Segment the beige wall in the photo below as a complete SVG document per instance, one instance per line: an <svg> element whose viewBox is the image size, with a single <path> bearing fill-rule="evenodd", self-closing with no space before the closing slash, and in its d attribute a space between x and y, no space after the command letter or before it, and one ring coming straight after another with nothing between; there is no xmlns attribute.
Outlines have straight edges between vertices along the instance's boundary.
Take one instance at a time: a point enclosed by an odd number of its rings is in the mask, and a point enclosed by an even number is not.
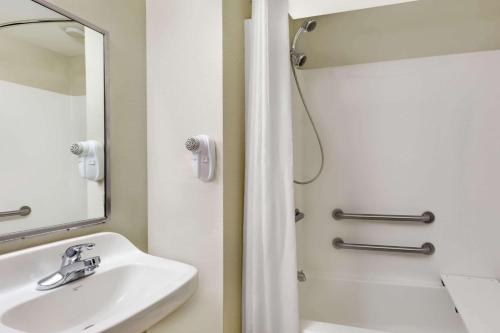
<svg viewBox="0 0 500 333"><path fill-rule="evenodd" d="M6 36L0 32L0 42L2 46L0 49L0 80L6 81L69 95L85 95L85 69L83 56L68 57L52 51L13 37Z"/></svg>
<svg viewBox="0 0 500 333"><path fill-rule="evenodd" d="M415 2L317 17L319 24L316 30L303 36L298 49L308 54L308 62L304 68L313 68L356 64L410 58L499 49L500 43L498 36L500 29L500 0L421 0ZM294 32L301 25L302 19L293 22Z"/></svg>
<svg viewBox="0 0 500 333"><path fill-rule="evenodd" d="M110 33L109 51L110 55L110 89L109 93L111 109L111 166L112 212L110 221L102 226L85 228L77 231L63 232L0 244L0 253L7 252L56 240L102 231L112 231L121 233L142 249L147 249L147 200L146 179L147 175L146 164L146 108L145 51L145 0L51 0L51 2L101 27Z"/></svg>
<svg viewBox="0 0 500 333"><path fill-rule="evenodd" d="M245 95L244 20L250 17L251 5L250 0L223 0L223 114L224 184L223 188L224 238L224 314L223 322L224 333L236 333L241 331L242 278L243 218L244 177L245 155Z"/></svg>

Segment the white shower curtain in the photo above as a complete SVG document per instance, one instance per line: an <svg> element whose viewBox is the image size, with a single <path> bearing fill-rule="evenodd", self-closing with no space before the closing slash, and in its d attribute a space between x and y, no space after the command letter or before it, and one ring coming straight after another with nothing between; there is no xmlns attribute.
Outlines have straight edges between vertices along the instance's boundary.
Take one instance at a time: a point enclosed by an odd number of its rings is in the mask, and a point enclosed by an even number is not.
<svg viewBox="0 0 500 333"><path fill-rule="evenodd" d="M245 224L244 247L243 329L244 333L299 333L299 325L296 249L294 211L291 100L289 53L288 0L253 0L252 17L247 30L247 87L246 152Z"/></svg>

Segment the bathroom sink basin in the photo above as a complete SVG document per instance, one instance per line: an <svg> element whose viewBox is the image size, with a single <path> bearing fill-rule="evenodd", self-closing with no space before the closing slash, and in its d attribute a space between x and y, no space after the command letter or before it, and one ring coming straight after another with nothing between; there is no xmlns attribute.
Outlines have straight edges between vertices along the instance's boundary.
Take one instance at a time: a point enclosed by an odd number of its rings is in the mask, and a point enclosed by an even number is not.
<svg viewBox="0 0 500 333"><path fill-rule="evenodd" d="M197 287L197 270L193 267L182 263L153 256L143 253L122 236L114 233L101 233L63 241L0 256L0 274L1 278L0 291L0 333L58 333L81 332L140 333L146 330L188 300ZM37 281L55 271L59 268L61 255L67 247L78 244L91 242L96 244L91 256L101 256L101 263L95 274L48 291L36 291Z"/></svg>

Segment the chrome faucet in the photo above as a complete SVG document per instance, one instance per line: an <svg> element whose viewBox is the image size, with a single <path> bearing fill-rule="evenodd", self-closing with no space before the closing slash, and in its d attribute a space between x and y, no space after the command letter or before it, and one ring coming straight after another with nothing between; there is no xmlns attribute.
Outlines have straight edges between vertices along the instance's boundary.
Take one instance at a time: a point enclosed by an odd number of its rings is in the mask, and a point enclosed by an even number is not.
<svg viewBox="0 0 500 333"><path fill-rule="evenodd" d="M63 254L61 268L56 272L39 281L37 285L37 290L50 290L76 280L93 274L101 261L99 256L86 259L82 259L81 255L84 250L91 250L95 247L95 243L88 243L86 244L82 244L69 247Z"/></svg>

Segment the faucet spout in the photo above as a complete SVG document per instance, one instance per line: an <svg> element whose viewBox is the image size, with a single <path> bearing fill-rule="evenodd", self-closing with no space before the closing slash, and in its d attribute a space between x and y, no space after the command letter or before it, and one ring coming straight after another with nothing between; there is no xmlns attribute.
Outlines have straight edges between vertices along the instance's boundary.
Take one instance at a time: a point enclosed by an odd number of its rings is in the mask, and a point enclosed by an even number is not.
<svg viewBox="0 0 500 333"><path fill-rule="evenodd" d="M101 260L99 256L85 259L81 259L81 253L85 248L91 250L94 246L94 244L85 244L68 248L63 255L61 268L56 272L38 281L37 290L41 291L54 289L73 281L86 277L95 273L95 269L99 266Z"/></svg>

